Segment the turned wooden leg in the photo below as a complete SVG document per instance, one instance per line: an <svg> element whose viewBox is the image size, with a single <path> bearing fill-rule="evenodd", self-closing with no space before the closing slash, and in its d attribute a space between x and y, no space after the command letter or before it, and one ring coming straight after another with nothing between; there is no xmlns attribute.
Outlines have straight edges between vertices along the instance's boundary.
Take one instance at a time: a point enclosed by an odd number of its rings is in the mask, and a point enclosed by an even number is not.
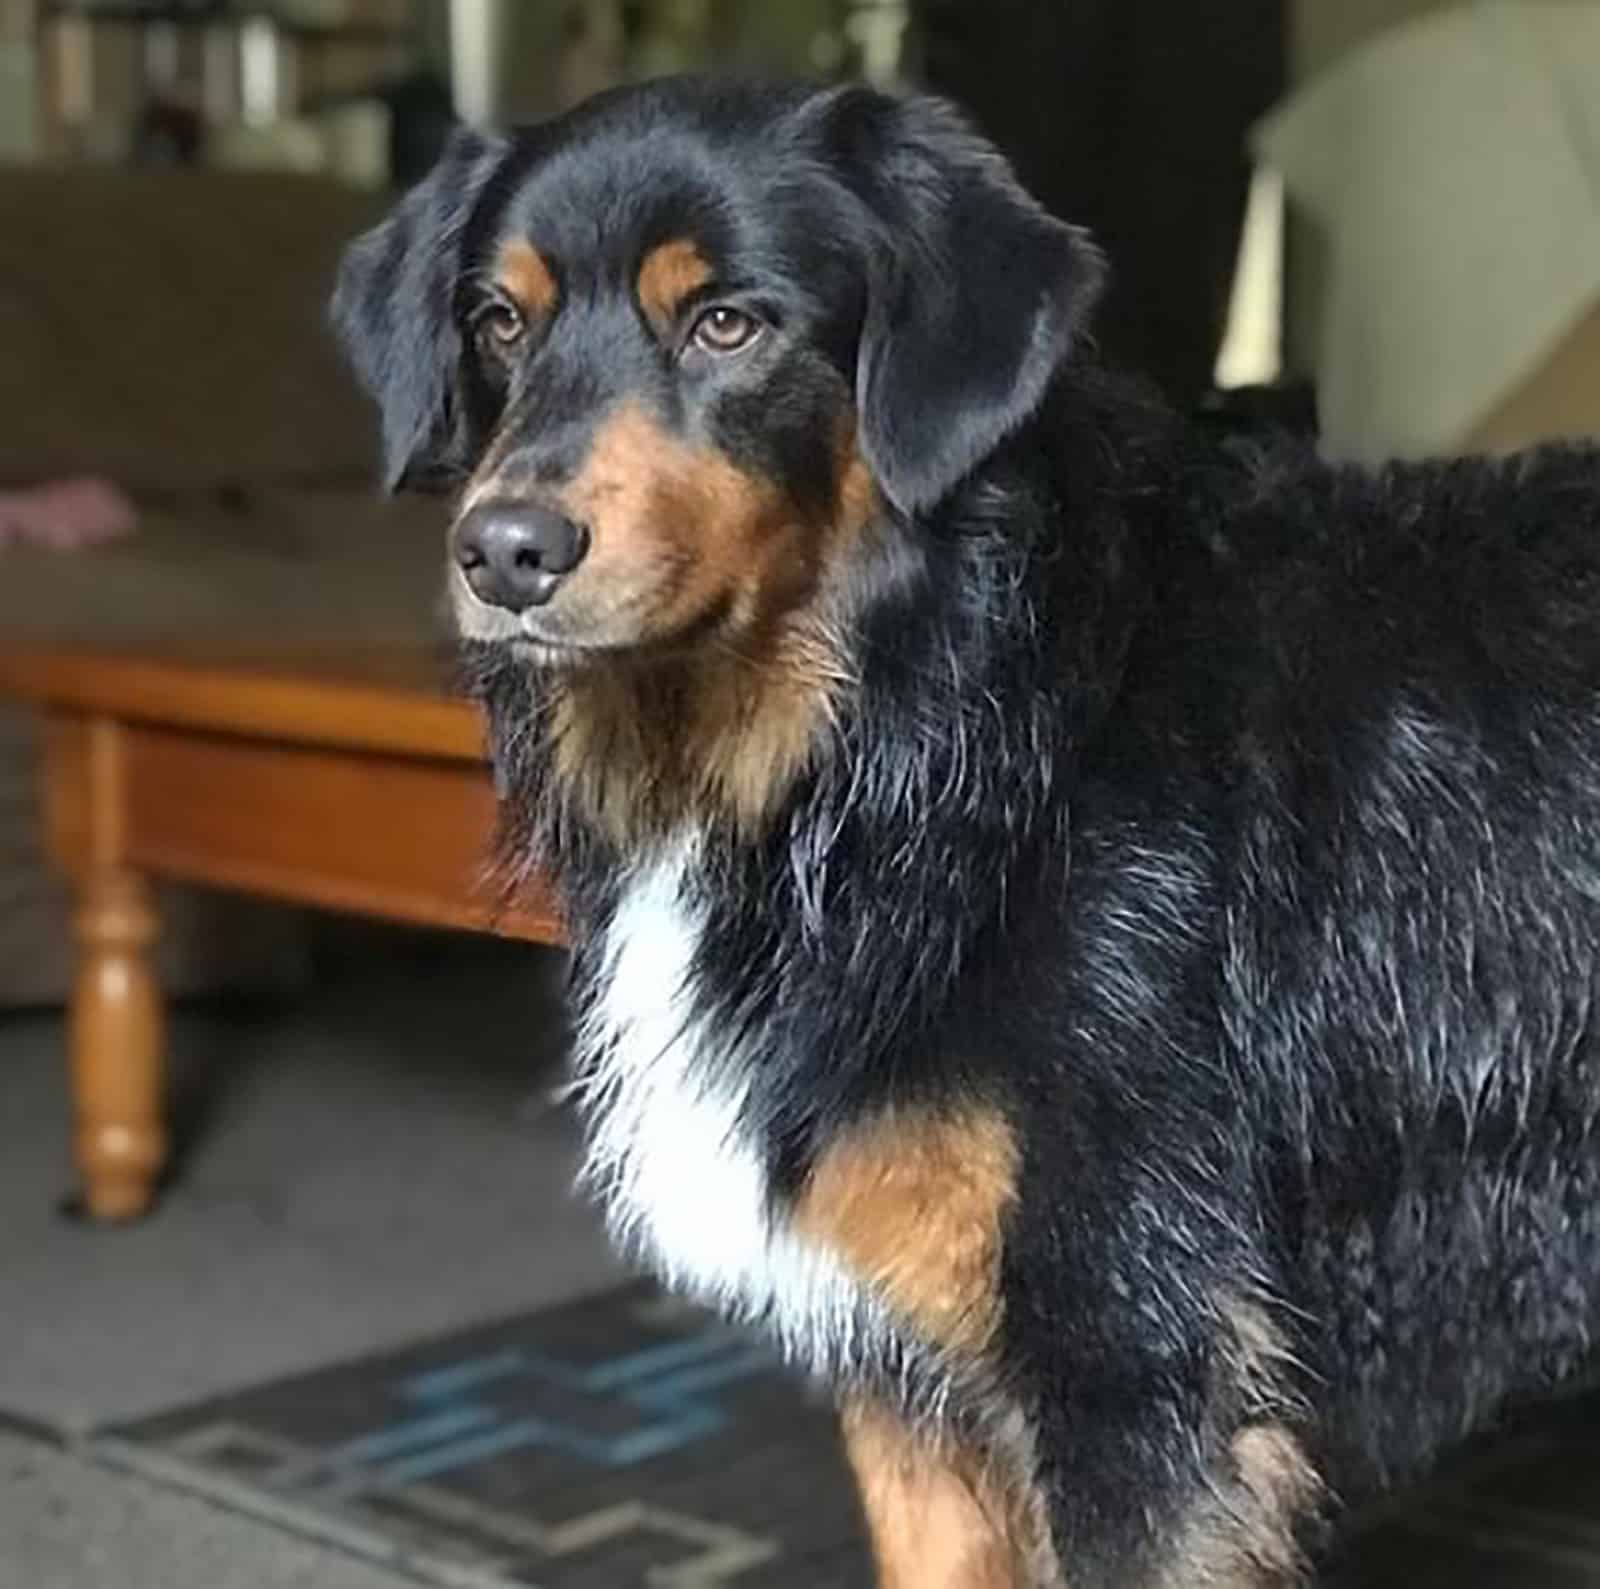
<svg viewBox="0 0 1600 1589"><path fill-rule="evenodd" d="M75 925L78 961L70 1015L70 1066L75 1115L75 1159L83 1181L85 1206L94 1217L109 1220L129 1219L147 1211L166 1155L163 1061L164 1043L162 999L150 955L159 927L147 882L131 870L103 869L83 876Z"/></svg>
<svg viewBox="0 0 1600 1589"><path fill-rule="evenodd" d="M74 931L78 959L69 1017L69 1059L75 1123L74 1150L88 1213L107 1220L131 1219L148 1209L166 1154L163 1007L151 955L159 927L149 885L129 857L126 742L122 725L111 719L62 714L49 719L42 772L51 850L76 888Z"/></svg>

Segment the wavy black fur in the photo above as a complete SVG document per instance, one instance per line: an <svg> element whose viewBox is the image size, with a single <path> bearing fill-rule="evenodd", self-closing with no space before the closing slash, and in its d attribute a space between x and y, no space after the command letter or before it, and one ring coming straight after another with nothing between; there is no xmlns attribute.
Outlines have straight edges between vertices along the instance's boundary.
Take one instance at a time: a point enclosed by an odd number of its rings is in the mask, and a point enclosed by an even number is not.
<svg viewBox="0 0 1600 1589"><path fill-rule="evenodd" d="M702 997L761 1030L760 1120L792 1182L828 1133L874 1103L951 1090L997 1091L1028 1125L1027 1183L1006 1261L1011 1352L1038 1399L1069 1515L1126 1519L1157 1455L1180 1491L1196 1481L1193 1429L1210 1390L1217 1296L1276 1297L1313 1407L1318 1464L1345 1496L1412 1473L1504 1405L1576 1372L1600 1322L1600 1055L1594 1026L1600 895L1600 455L1580 447L1494 462L1333 471L1294 451L1186 456L1164 422L1106 389L1073 385L1024 438L917 531L939 545L854 636L861 687L840 721L836 747L760 845L712 848ZM520 857L555 865L590 927L603 918L619 859L571 823L528 718L538 682L503 655L477 659Z"/></svg>
<svg viewBox="0 0 1600 1589"><path fill-rule="evenodd" d="M1077 351L1060 363L1039 405L934 502L887 510L845 639L853 685L836 704L823 748L757 838L711 822L695 882L709 915L692 993L720 1029L754 1038L749 1112L782 1196L844 1125L884 1105L975 1096L995 1101L1021 1133L1023 1177L1004 1252L1000 1382L1029 1412L1058 1552L1079 1583L1142 1583L1227 1466L1230 1436L1263 1417L1291 1423L1333 1491L1346 1499L1412 1473L1517 1397L1547 1391L1580 1371L1600 1320L1600 1047L1595 1012L1600 901L1600 453L1571 445L1507 460L1335 469L1292 442L1232 446L1189 427ZM572 904L580 986L633 859L589 827L553 772L539 705L549 681L501 646L468 649L468 673L488 712L513 864L553 869ZM1228 1374L1228 1307L1263 1309L1288 1353L1274 1383Z"/></svg>

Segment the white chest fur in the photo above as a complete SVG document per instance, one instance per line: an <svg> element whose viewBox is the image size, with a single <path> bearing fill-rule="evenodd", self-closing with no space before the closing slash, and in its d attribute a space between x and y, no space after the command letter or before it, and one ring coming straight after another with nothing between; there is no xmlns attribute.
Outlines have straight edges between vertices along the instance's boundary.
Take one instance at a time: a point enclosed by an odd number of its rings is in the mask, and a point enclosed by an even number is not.
<svg viewBox="0 0 1600 1589"><path fill-rule="evenodd" d="M789 1355L819 1372L836 1373L856 1362L881 1324L877 1308L828 1250L799 1236L772 1206L762 1153L740 1122L751 1065L759 1054L736 1055L718 1049L718 1034L695 1012L689 991L701 919L685 887L686 850L679 849L636 876L615 914L602 949L600 975L580 1028L578 1093L590 1128L584 1178L603 1198L615 1236L678 1289L715 1305L731 1316L766 1325Z"/></svg>

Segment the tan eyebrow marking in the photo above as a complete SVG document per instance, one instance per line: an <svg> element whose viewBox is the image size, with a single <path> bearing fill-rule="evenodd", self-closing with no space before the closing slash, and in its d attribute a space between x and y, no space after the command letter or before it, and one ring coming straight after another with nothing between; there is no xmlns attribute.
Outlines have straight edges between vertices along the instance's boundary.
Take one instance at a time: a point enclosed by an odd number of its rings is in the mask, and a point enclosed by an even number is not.
<svg viewBox="0 0 1600 1589"><path fill-rule="evenodd" d="M640 268L637 283L638 298L644 313L659 333L665 333L675 321L688 297L711 280L713 273L710 265L695 243L685 237L658 245L647 254Z"/></svg>
<svg viewBox="0 0 1600 1589"><path fill-rule="evenodd" d="M557 281L548 263L536 247L524 239L511 239L502 245L496 258L495 279L501 289L512 298L529 318L543 318L554 308L558 294Z"/></svg>

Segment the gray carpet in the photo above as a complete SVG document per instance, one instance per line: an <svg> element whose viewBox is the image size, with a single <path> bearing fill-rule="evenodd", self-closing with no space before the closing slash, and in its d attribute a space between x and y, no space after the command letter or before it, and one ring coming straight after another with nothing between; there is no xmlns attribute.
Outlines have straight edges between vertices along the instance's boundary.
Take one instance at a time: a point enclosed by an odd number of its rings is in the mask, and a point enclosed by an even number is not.
<svg viewBox="0 0 1600 1589"><path fill-rule="evenodd" d="M615 1284L619 1275L592 1214L570 1192L576 1150L571 1119L547 1106L562 1047L558 960L518 946L422 937L385 943L383 959L292 1002L254 1010L180 1012L171 1046L195 1141L155 1217L126 1229L98 1229L64 1217L57 1206L69 1184L59 1016L0 1016L0 1410L71 1432L213 1395Z"/></svg>
<svg viewBox="0 0 1600 1589"><path fill-rule="evenodd" d="M116 1473L59 1450L0 1430L0 1584L7 1589L402 1589L415 1581L212 1505L201 1499Z"/></svg>

